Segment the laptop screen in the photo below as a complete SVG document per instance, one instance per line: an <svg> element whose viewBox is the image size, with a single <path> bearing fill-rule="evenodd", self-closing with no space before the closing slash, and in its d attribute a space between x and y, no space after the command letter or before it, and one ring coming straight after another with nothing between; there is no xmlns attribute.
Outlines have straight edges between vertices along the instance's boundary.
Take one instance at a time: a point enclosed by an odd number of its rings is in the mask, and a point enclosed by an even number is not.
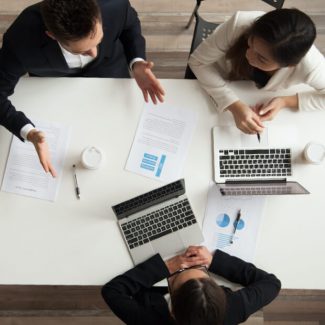
<svg viewBox="0 0 325 325"><path fill-rule="evenodd" d="M291 182L257 182L243 182L239 183L235 182L217 183L218 188L219 188L222 195L227 196L253 195L281 195L304 194L309 194L309 192L302 186L299 183L290 181Z"/></svg>

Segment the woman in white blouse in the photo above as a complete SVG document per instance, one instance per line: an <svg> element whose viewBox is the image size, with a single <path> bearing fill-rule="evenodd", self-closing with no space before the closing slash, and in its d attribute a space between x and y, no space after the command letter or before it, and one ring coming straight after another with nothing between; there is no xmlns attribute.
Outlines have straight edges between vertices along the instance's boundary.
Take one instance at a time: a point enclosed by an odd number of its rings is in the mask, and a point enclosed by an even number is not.
<svg viewBox="0 0 325 325"><path fill-rule="evenodd" d="M296 9L279 9L267 13L259 12L238 12L227 21L219 26L211 36L199 45L190 57L189 65L202 87L212 98L219 112L228 110L233 114L237 127L246 133L254 134L263 130L263 121L273 119L280 109L285 108L300 110L318 110L325 109L325 61L324 57L313 44L316 36L315 26L309 16ZM253 80L258 88L271 91L288 88L293 85L304 83L310 86L315 90L286 96L276 97L254 110L240 100L236 95L227 85L227 81L234 80Z"/></svg>

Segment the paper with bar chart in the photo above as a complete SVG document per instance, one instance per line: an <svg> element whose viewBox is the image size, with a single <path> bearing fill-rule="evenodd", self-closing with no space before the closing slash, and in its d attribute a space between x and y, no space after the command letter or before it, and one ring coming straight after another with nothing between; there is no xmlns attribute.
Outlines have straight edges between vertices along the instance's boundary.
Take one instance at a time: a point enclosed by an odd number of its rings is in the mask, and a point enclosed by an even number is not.
<svg viewBox="0 0 325 325"><path fill-rule="evenodd" d="M203 233L205 240L205 245L212 251L219 249L250 262L253 262L255 253L256 242L265 202L265 197L243 196L234 197L230 196L222 196L219 190L215 184L211 184L209 190L207 204L203 226ZM236 220L240 210L240 217L236 225ZM234 234L235 225L236 229Z"/></svg>
<svg viewBox="0 0 325 325"><path fill-rule="evenodd" d="M125 169L144 176L167 182L173 181L181 177L181 175L189 146L196 126L197 118L197 113L190 109L175 107L164 103L158 105L146 104L143 111L126 165Z"/></svg>

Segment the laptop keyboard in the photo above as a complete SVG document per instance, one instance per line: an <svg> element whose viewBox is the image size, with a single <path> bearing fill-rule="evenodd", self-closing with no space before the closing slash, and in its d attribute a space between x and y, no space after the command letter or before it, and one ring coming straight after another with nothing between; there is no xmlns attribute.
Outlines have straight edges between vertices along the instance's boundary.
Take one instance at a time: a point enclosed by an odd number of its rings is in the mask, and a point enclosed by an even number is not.
<svg viewBox="0 0 325 325"><path fill-rule="evenodd" d="M292 176L291 159L291 150L287 148L282 149L251 149L225 150L219 150L219 156L220 178L239 178L262 177L267 177L272 176L279 177Z"/></svg>
<svg viewBox="0 0 325 325"><path fill-rule="evenodd" d="M134 248L161 237L196 223L197 222L190 205L188 199L184 199L176 203L170 205L131 221L123 224L121 226L130 249Z"/></svg>
<svg viewBox="0 0 325 325"><path fill-rule="evenodd" d="M166 185L131 199L123 202L112 207L113 210L119 219L130 215L145 209L149 207L179 196L185 193L185 184L184 179L182 179Z"/></svg>

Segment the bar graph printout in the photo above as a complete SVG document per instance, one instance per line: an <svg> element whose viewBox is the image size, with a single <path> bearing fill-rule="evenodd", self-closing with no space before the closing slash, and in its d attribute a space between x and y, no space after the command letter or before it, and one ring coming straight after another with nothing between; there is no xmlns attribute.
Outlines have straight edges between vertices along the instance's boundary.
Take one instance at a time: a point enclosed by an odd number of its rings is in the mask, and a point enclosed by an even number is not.
<svg viewBox="0 0 325 325"><path fill-rule="evenodd" d="M167 104L162 104L156 105L150 104L146 104L143 111L126 165L125 169L138 174L165 182L173 181L181 177L182 172L188 149L190 145L192 136L194 132L197 120L197 113L189 109L174 107Z"/></svg>
<svg viewBox="0 0 325 325"><path fill-rule="evenodd" d="M70 132L70 128L56 123L40 121L33 121L37 124L37 129L41 130L45 133L51 157L51 161L57 173L57 177L53 178L49 173L45 173L40 163L34 146L29 142L23 142L13 135L13 137L2 183L1 191L3 191L50 201L55 201L57 196L62 175L64 161L68 146Z"/></svg>
<svg viewBox="0 0 325 325"><path fill-rule="evenodd" d="M209 188L207 204L203 225L203 233L205 240L204 244L212 251L219 249L249 262L253 262L255 253L256 242L261 221L266 198L262 196L222 196L219 190L215 184L211 183ZM238 222L235 234L233 234L236 216L238 215L240 209L241 216Z"/></svg>

